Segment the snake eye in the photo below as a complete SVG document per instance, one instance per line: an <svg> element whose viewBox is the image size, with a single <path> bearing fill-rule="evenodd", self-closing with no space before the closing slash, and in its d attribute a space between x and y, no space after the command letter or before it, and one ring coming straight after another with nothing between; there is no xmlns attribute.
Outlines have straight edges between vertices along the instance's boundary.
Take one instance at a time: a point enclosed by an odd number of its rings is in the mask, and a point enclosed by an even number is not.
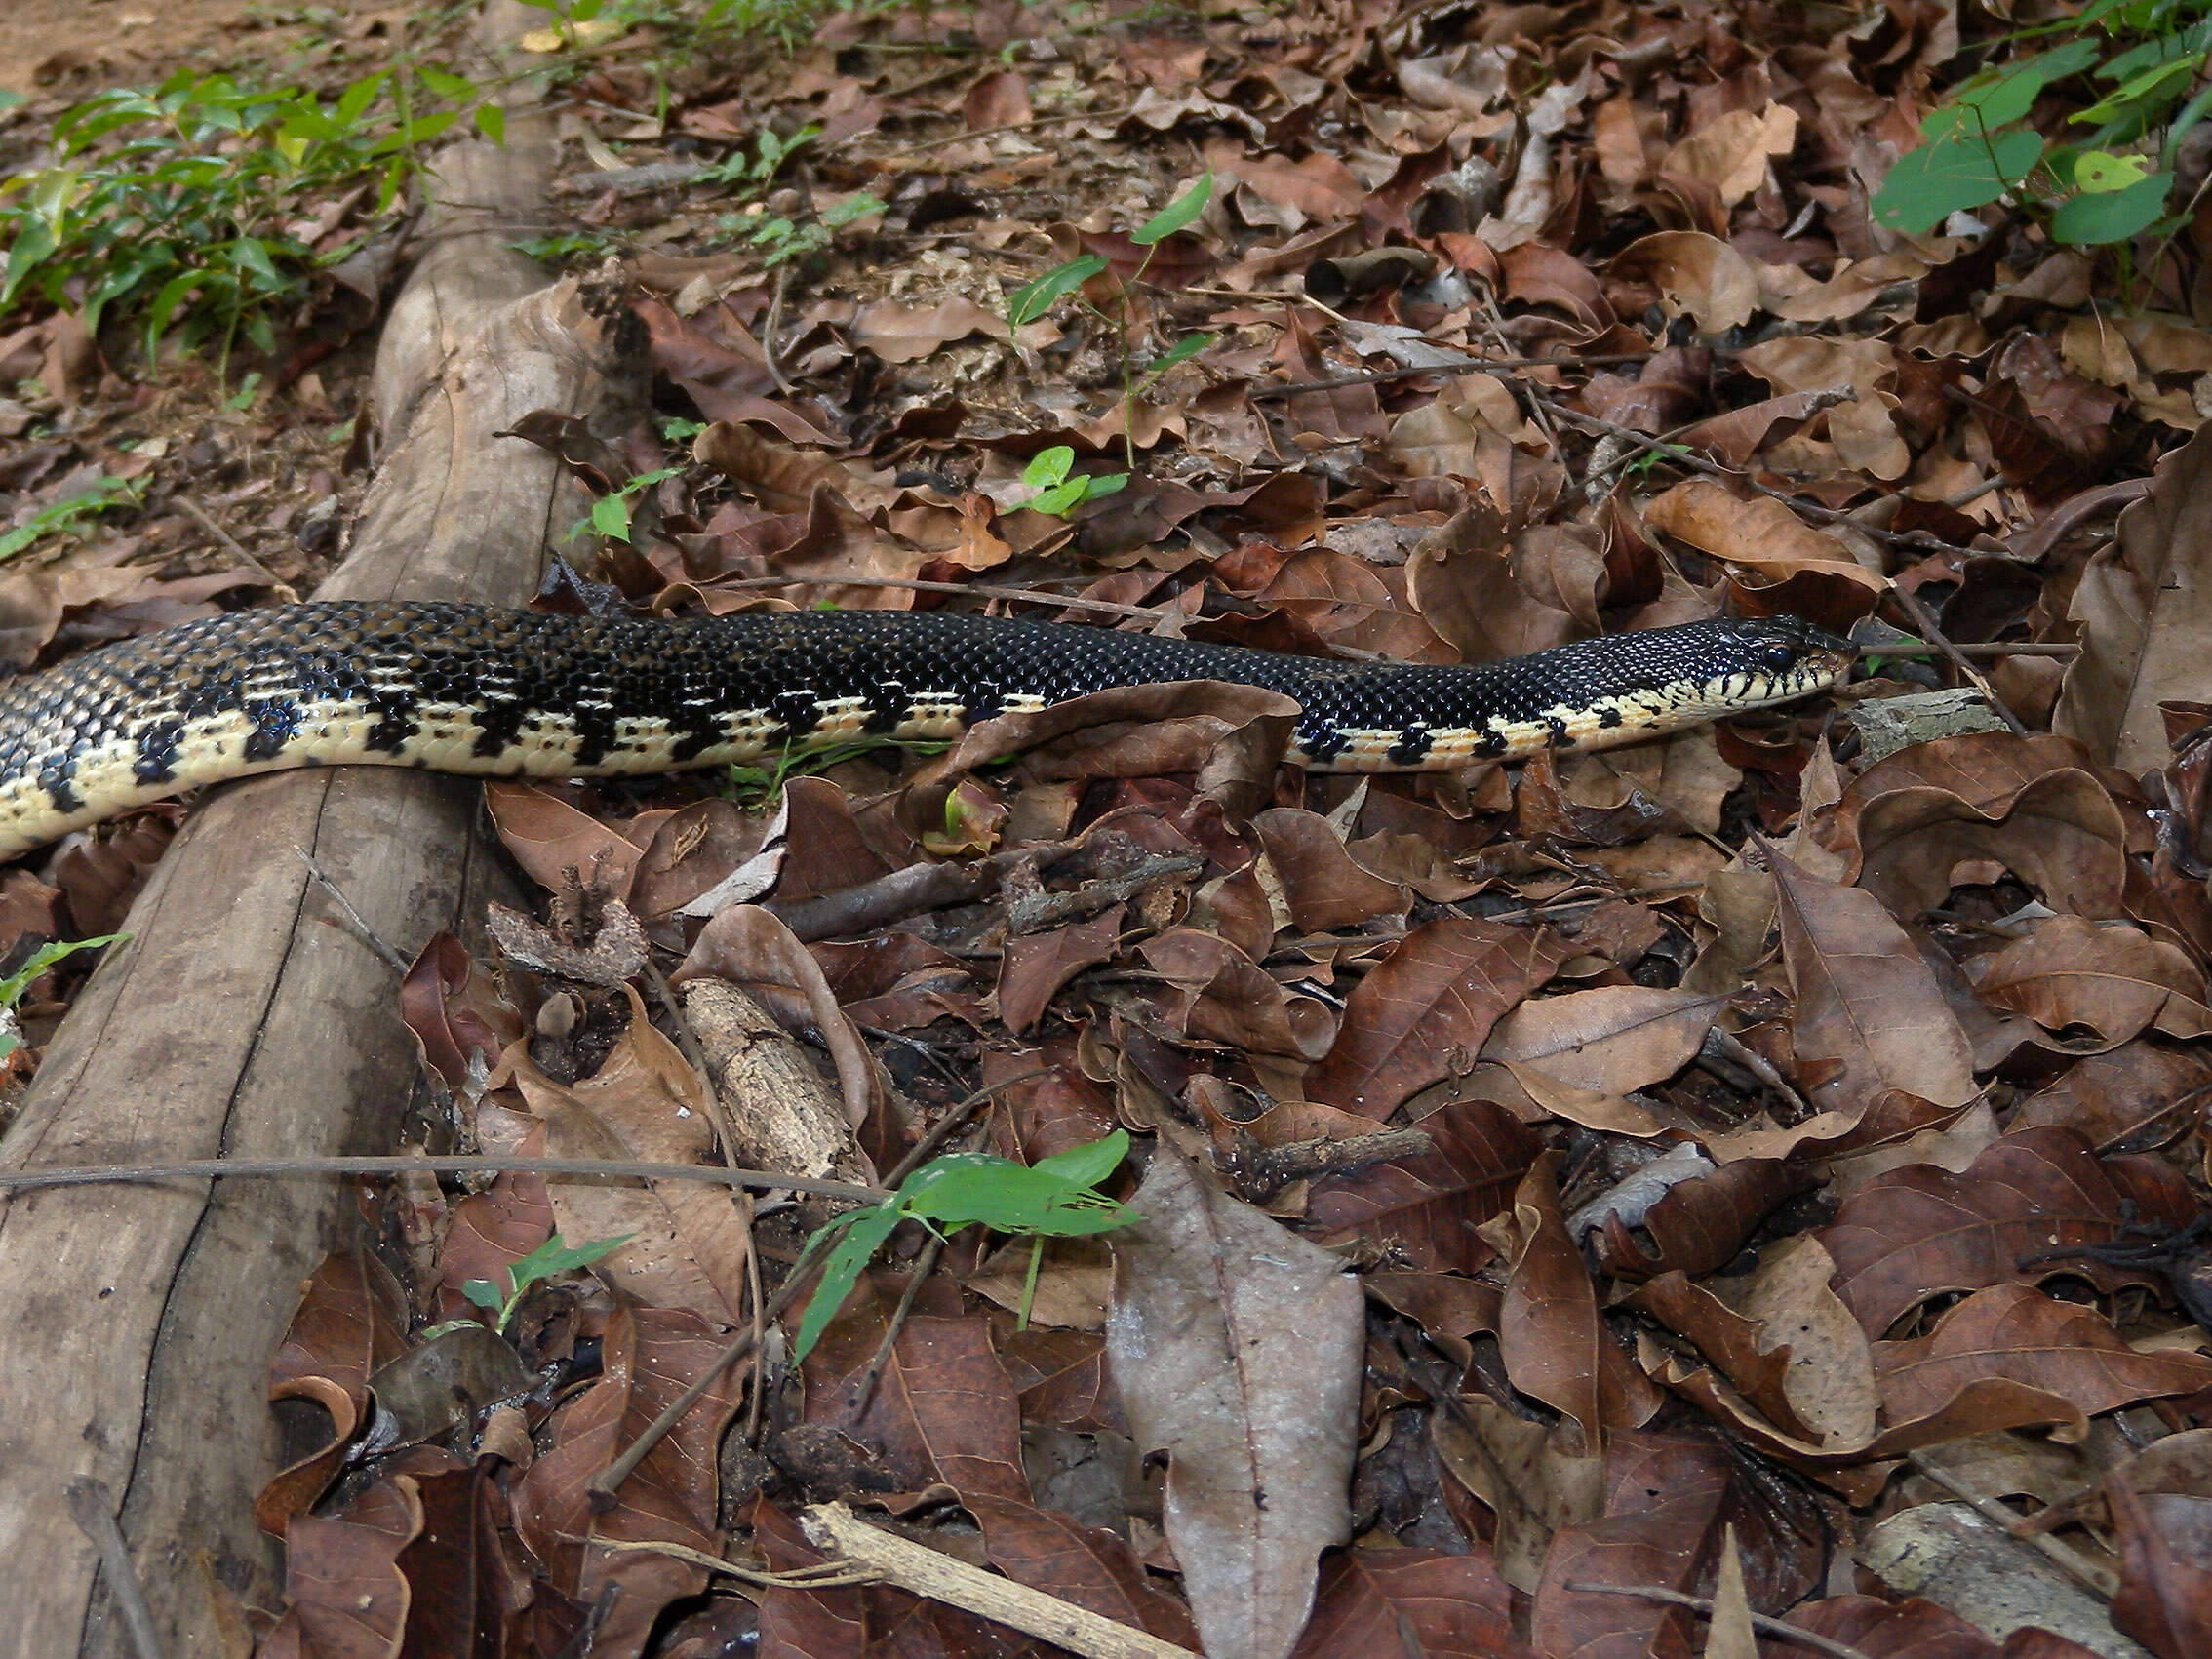
<svg viewBox="0 0 2212 1659"><path fill-rule="evenodd" d="M1758 649L1758 655L1760 665L1770 673L1783 673L1796 666L1798 659L1797 648L1786 642L1776 641L1763 645Z"/></svg>

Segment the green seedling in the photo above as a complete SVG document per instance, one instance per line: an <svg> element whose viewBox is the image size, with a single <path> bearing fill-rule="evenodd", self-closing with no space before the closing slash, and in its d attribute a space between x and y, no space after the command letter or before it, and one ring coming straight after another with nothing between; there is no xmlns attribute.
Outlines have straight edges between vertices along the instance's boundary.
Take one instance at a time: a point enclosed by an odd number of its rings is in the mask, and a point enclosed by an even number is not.
<svg viewBox="0 0 2212 1659"><path fill-rule="evenodd" d="M56 941L39 947L20 968L0 981L0 1013L6 1016L0 1024L0 1058L5 1058L22 1046L22 1040L13 1018L14 1011L29 986L60 961L78 952L99 948L126 940L128 934L115 934L75 941Z"/></svg>
<svg viewBox="0 0 2212 1659"><path fill-rule="evenodd" d="M1195 221L1210 198L1212 176L1209 170L1129 238L1147 253L1128 282L1114 285L1111 313L1086 299L1084 305L1112 326L1119 346L1123 385L1125 422L1124 445L1127 470L1133 474L1136 464L1133 437L1134 408L1138 395L1166 371L1210 347L1216 336L1207 334L1186 337L1161 357L1140 368L1128 350L1130 287L1141 281L1159 244ZM1043 318L1063 298L1109 270L1109 262L1099 256L1085 256L1057 266L1013 292L1007 299L1007 319L1016 329Z"/></svg>
<svg viewBox="0 0 2212 1659"><path fill-rule="evenodd" d="M1069 446L1055 446L1040 452L1023 469L1023 484L1036 493L1021 505L1047 516L1063 517L1086 502L1116 494L1127 486L1131 475L1127 472L1104 476L1071 475L1076 453Z"/></svg>
<svg viewBox="0 0 2212 1659"><path fill-rule="evenodd" d="M940 740L907 740L875 735L813 748L786 748L771 767L733 762L729 768L730 799L748 811L757 811L780 798L785 783L792 778L817 774L849 760L893 748L913 755L931 755L944 752L952 745Z"/></svg>
<svg viewBox="0 0 2212 1659"><path fill-rule="evenodd" d="M120 506L136 506L140 498L140 486L129 481L104 476L97 480L85 494L47 505L23 524L0 535L0 562L12 558L50 537L75 535L84 522Z"/></svg>
<svg viewBox="0 0 2212 1659"><path fill-rule="evenodd" d="M594 501L587 516L572 526L567 539L573 540L587 530L592 533L628 544L631 538L633 510L632 499L642 493L683 473L683 466L671 466L652 470L635 477Z"/></svg>
<svg viewBox="0 0 2212 1659"><path fill-rule="evenodd" d="M503 113L463 77L404 59L354 83L329 102L299 87L271 88L182 69L152 91L105 91L62 113L52 127L53 161L0 179L1 315L34 301L77 311L95 333L111 317L136 328L148 357L172 333L185 348L216 338L226 356L238 334L266 351L275 345L274 318L306 298L312 274L343 258L356 244L317 251L288 228L308 207L373 185L375 213L393 208L404 181L420 167L420 147L467 114L495 142L503 136Z"/></svg>
<svg viewBox="0 0 2212 1659"><path fill-rule="evenodd" d="M798 1324L792 1358L794 1365L806 1358L857 1283L869 1260L902 1221L915 1220L942 1238L968 1225L1034 1238L1091 1236L1124 1227L1135 1217L1095 1188L1120 1165L1128 1148L1128 1135L1118 1129L1101 1139L1027 1165L988 1155L959 1154L937 1158L918 1168L891 1198L843 1214L811 1235L800 1266L821 1259L821 1278Z"/></svg>
<svg viewBox="0 0 2212 1659"><path fill-rule="evenodd" d="M594 1263L628 1242L635 1234L592 1242L575 1247L567 1246L557 1232L538 1247L506 1269L507 1289L503 1292L489 1280L469 1280L462 1284L462 1294L472 1303L494 1315L493 1328L503 1335L520 1305L535 1284Z"/></svg>

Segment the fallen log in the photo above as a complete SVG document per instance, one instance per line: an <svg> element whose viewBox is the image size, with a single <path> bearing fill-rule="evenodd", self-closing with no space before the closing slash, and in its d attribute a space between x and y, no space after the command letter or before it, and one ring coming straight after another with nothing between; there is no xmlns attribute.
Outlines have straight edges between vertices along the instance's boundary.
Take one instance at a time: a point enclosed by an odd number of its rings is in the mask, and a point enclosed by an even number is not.
<svg viewBox="0 0 2212 1659"><path fill-rule="evenodd" d="M0 1553L8 1584L0 1654L119 1656L135 1651L91 1538L69 1520L68 1490L109 1490L158 1634L170 1654L239 1652L246 1606L274 1606L280 1586L278 1545L254 1527L253 1496L281 1461L265 1374L307 1273L353 1223L351 1191L336 1181L203 1180L43 1190L0 1198ZM267 1157L388 1151L416 1072L413 1041L398 1019L393 972L308 873L304 852L390 947L411 956L434 930L480 917L486 897L512 896L497 853L476 835L476 785L386 769L334 769L254 779L216 791L184 828L53 1044L0 1154L0 1168L231 1156ZM506 245L515 225L537 217L551 159L547 123L511 114L505 150L464 145L440 163L428 250L388 316L373 392L385 456L347 559L320 591L326 597L458 598L519 604L534 589L544 547L586 509L553 456L502 434L533 409L590 415L619 402L633 382L637 326L616 296L547 276Z"/></svg>

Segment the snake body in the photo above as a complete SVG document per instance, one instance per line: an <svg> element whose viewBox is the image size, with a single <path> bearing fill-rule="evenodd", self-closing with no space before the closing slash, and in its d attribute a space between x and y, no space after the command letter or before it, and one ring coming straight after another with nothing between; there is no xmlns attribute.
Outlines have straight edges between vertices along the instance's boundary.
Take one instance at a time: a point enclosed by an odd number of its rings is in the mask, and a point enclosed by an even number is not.
<svg viewBox="0 0 2212 1659"><path fill-rule="evenodd" d="M1321 770L1437 770L1553 748L1604 747L1810 694L1840 678L1849 648L1797 619L1707 622L1591 640L1517 658L1471 666L1351 664L1088 627L920 612L779 612L686 621L551 616L455 604L326 601L226 614L106 646L0 688L0 857L194 786L262 771L326 764L385 764L476 775L600 776L709 766L874 734L897 740L945 739L987 718L1125 685L1208 679L1264 687L1297 699L1303 710L1290 759Z"/></svg>

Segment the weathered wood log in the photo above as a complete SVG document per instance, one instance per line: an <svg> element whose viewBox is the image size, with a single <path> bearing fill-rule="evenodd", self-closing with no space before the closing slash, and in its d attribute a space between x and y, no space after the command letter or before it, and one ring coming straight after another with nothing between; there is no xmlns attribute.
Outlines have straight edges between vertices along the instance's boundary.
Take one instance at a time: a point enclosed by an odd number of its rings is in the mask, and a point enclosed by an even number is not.
<svg viewBox="0 0 2212 1659"><path fill-rule="evenodd" d="M416 1067L390 968L347 927L297 852L309 854L383 941L408 955L506 889L500 859L475 833L477 786L407 771L340 768L252 780L217 791L189 822L129 917L130 942L111 951L53 1042L18 1121L0 1148L0 1167L388 1150ZM251 1500L279 1461L265 1372L307 1273L353 1224L351 1193L331 1180L230 1181L38 1191L0 1200L0 1544L7 1587L0 1654L126 1656L132 1651L92 1545L67 1517L65 1488L89 1476L119 1495L121 1526L169 1653L235 1651L242 1605L273 1606L280 1587L277 1543L255 1530ZM603 412L635 385L635 320L572 281L555 285L505 243L537 211L551 156L544 123L510 117L507 148L461 147L441 163L431 246L387 320L374 389L387 452L349 556L321 593L522 602L534 588L544 546L585 509L550 455L502 433L533 409Z"/></svg>

